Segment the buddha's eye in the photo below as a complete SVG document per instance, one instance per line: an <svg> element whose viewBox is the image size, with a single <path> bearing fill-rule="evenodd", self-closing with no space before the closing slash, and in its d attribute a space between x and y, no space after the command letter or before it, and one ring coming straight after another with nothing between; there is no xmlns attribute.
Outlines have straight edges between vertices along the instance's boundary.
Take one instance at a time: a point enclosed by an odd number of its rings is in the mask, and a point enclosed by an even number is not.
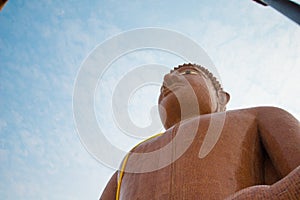
<svg viewBox="0 0 300 200"><path fill-rule="evenodd" d="M190 70L186 70L180 73L181 75L192 74L199 74L197 72Z"/></svg>

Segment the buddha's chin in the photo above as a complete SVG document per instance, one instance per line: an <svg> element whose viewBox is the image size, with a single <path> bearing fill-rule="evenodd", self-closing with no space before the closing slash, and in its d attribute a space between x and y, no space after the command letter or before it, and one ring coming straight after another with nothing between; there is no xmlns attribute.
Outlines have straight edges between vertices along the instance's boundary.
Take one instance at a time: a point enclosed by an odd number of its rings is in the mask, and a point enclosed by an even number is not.
<svg viewBox="0 0 300 200"><path fill-rule="evenodd" d="M166 130L170 128L178 123L182 121L196 117L197 117L201 114L195 112L185 113L184 115L179 112L177 113L172 113L160 112L160 116L162 123L164 126Z"/></svg>

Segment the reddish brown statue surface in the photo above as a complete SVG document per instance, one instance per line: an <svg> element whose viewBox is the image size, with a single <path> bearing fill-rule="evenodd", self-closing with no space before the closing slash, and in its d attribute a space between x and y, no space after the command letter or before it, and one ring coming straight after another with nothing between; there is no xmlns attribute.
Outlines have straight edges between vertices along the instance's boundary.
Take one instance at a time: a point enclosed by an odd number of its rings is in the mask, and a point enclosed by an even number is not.
<svg viewBox="0 0 300 200"><path fill-rule="evenodd" d="M300 199L300 139L300 130L299 121L282 109L271 107L259 107L239 110L225 111L225 107L230 97L211 74L200 66L184 64L165 76L159 100L161 118L166 130L164 134L146 141L134 148L129 155L119 189L119 199L124 200L142 199L146 200L153 199L247 199L273 199L277 197L283 199ZM199 153L209 131L218 132L218 128L210 124L221 124L220 134L217 138L214 146L204 156ZM116 199L118 180L118 172L116 172L107 185L101 197L102 200L111 200ZM172 147L149 159L135 159L134 153L147 153L162 149L169 144ZM144 173L134 173L131 171L142 171L150 166L157 166L166 161L170 161L167 165Z"/></svg>

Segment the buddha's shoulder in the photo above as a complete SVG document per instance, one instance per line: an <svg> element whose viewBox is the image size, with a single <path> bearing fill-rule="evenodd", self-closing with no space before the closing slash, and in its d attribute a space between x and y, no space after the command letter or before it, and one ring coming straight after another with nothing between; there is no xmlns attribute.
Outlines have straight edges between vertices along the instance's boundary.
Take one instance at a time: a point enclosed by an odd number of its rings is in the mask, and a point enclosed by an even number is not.
<svg viewBox="0 0 300 200"><path fill-rule="evenodd" d="M255 121L259 124L264 123L268 123L272 121L281 120L290 120L297 121L297 119L290 113L282 108L270 106L258 106L260 107L255 107L240 109L226 111L226 119L228 122L233 121L237 121L235 122L246 120Z"/></svg>
<svg viewBox="0 0 300 200"><path fill-rule="evenodd" d="M226 111L226 114L229 115L253 115L257 116L268 115L274 114L279 115L289 115L291 114L287 111L281 108L272 106L261 106L257 107L253 107L240 109Z"/></svg>
<svg viewBox="0 0 300 200"><path fill-rule="evenodd" d="M137 144L134 148L132 148L131 152L139 153L144 152L142 153L148 152L152 152L157 150L168 144L172 139L172 132L176 129L171 128L163 132L153 135Z"/></svg>
<svg viewBox="0 0 300 200"><path fill-rule="evenodd" d="M164 132L155 135L141 142L135 147L132 150L132 152L149 152L157 150L166 145L172 140L177 131L179 127L183 129L191 127L195 127L199 125L199 122L201 122L201 125L210 124L212 119L215 123L219 123L217 122L229 124L233 122L237 124L241 122L248 122L250 123L260 118L264 118L281 117L279 118L293 117L290 113L281 108L277 107L267 106L261 106L257 107L254 107L238 109L230 110L223 112L202 115L185 120L175 125Z"/></svg>
<svg viewBox="0 0 300 200"><path fill-rule="evenodd" d="M205 126L209 126L213 121L215 125L219 123L223 124L236 124L243 123L243 124L260 122L261 120L265 121L265 119L269 119L271 120L275 118L277 119L280 118L294 118L289 112L283 109L278 107L266 106L261 106L259 107L254 107L238 109L225 111L226 112L220 112L202 115L192 118L180 122L180 127L186 128L201 125ZM177 127L173 127L173 129L175 128Z"/></svg>

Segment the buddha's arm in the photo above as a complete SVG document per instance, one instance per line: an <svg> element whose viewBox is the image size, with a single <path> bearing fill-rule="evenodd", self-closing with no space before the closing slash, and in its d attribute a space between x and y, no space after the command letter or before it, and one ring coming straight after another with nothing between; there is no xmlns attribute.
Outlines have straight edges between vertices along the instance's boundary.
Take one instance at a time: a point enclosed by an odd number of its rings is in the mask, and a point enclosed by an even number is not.
<svg viewBox="0 0 300 200"><path fill-rule="evenodd" d="M228 200L238 200L257 199L274 200L276 197L282 199L299 199L300 195L300 166L295 169L289 174L285 177L276 183L270 186L268 185L259 185L246 188L242 190L227 198L225 199Z"/></svg>
<svg viewBox="0 0 300 200"><path fill-rule="evenodd" d="M300 130L299 121L282 109L270 107L258 108L258 114L257 119L258 121L260 137L270 159L281 179L272 185L259 185L246 188L238 192L226 199L227 200L262 199L274 199L275 197L279 197L283 199L297 199L300 195Z"/></svg>
<svg viewBox="0 0 300 200"><path fill-rule="evenodd" d="M257 117L258 123L258 127L262 143L273 165L280 176L280 179L284 177L297 167L300 165L300 128L299 121L290 114L282 109L271 107L264 107L258 109L258 113Z"/></svg>
<svg viewBox="0 0 300 200"><path fill-rule="evenodd" d="M117 180L118 172L115 172L107 184L100 198L100 200L112 200L116 199L117 184Z"/></svg>

